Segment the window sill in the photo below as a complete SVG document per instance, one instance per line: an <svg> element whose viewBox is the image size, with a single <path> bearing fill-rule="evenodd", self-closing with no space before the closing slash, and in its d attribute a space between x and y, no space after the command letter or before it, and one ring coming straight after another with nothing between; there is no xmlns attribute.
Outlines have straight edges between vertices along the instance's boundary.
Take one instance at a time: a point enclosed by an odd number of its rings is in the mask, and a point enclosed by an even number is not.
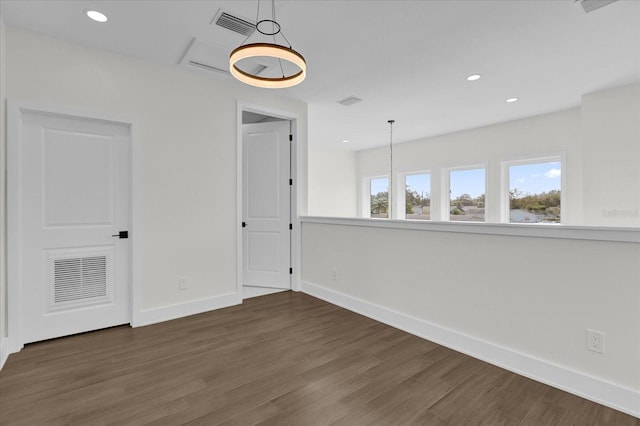
<svg viewBox="0 0 640 426"><path fill-rule="evenodd" d="M572 226L553 224L517 224L429 221L356 218L322 217L307 216L299 218L302 224L306 223L351 226L422 231L493 235L506 236L519 236L530 237L623 242L640 243L640 228L606 227Z"/></svg>

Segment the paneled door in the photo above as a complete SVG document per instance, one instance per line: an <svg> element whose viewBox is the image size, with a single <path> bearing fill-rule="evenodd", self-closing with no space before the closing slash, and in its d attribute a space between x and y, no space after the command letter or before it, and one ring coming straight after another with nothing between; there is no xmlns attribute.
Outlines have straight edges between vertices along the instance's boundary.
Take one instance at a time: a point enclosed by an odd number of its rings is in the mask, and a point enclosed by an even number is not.
<svg viewBox="0 0 640 426"><path fill-rule="evenodd" d="M290 227L291 220L290 151L290 121L271 122L243 125L243 285L287 289L291 288L290 261L291 234Z"/></svg>
<svg viewBox="0 0 640 426"><path fill-rule="evenodd" d="M122 324L130 323L130 264L131 170L130 127L124 124L35 111L22 111L19 140L21 193L22 259L22 322L23 344Z"/></svg>

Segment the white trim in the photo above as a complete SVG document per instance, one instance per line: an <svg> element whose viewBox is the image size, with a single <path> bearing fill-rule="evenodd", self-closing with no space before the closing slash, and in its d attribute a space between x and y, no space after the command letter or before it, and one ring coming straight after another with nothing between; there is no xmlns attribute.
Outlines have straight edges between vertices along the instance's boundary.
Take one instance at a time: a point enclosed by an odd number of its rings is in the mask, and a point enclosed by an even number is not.
<svg viewBox="0 0 640 426"><path fill-rule="evenodd" d="M181 303L148 309L140 310L137 326L143 326L175 319L211 311L232 306L237 305L242 303L242 293L230 293L224 295L214 296Z"/></svg>
<svg viewBox="0 0 640 426"><path fill-rule="evenodd" d="M139 236L133 234L139 227L138 207L132 202L138 198L139 148L134 137L133 121L113 114L57 106L43 103L15 101L7 100L7 242L7 316L8 317L6 347L7 354L19 352L24 345L21 317L22 301L22 217L22 183L21 179L22 153L19 143L22 138L22 119L25 112L45 113L65 116L78 117L117 124L128 127L131 156L130 173L131 201L130 210L131 218L132 246L130 252L130 287L131 291L129 321L134 325L134 318L138 317L140 295L138 272L135 267L138 254Z"/></svg>
<svg viewBox="0 0 640 426"><path fill-rule="evenodd" d="M373 175L365 176L363 182L363 195L362 199L363 207L362 214L363 218L369 219L380 220L389 220L389 218L371 218L371 181L375 179L387 179L388 194L390 189L389 185L390 183L390 174L383 174L381 175Z"/></svg>
<svg viewBox="0 0 640 426"><path fill-rule="evenodd" d="M499 206L500 210L499 214L498 219L500 223L510 223L509 220L510 205L508 201L510 199L509 195L510 187L510 178L509 169L510 165L511 165L509 161L500 161L500 190L499 194L500 198Z"/></svg>
<svg viewBox="0 0 640 426"><path fill-rule="evenodd" d="M22 328L20 310L22 303L22 273L22 258L20 254L22 250L22 193L20 189L22 185L21 176L22 152L19 148L17 141L21 139L22 117L18 105L7 100L7 138L6 142L7 156L6 170L7 176L6 183L7 187L6 194L7 200L6 209L7 231L6 236L7 240L7 279L6 283L7 289L7 324L6 329L7 333L6 348L9 353L19 352L23 346Z"/></svg>
<svg viewBox="0 0 640 426"><path fill-rule="evenodd" d="M444 232L491 235L510 236L521 236L530 237L604 241L640 243L640 228L571 226L547 224L507 224L463 222L403 220L389 220L353 218L313 217L312 216L300 217L301 223L309 223L350 226L383 228L438 232Z"/></svg>
<svg viewBox="0 0 640 426"><path fill-rule="evenodd" d="M142 214L141 209L141 179L142 147L138 140L136 128L133 122L130 126L131 170L131 198L130 202L131 210L131 216L130 220L131 226L130 239L131 249L130 278L130 296L131 312L130 323L132 327L136 327L139 321L142 303L142 285L141 268L138 267L136 260L142 258L142 241L143 241L141 221Z"/></svg>
<svg viewBox="0 0 640 426"><path fill-rule="evenodd" d="M488 223L488 206L491 200L491 195L489 189L488 173L489 169L489 164L487 160L483 162L479 162L447 167L441 168L443 189L442 194L447 196L443 200L441 214L441 220L450 222L451 200L450 175L452 171L480 170L484 170L484 185L485 189L484 193L485 197L485 208L484 221L480 223ZM460 221L464 223L477 223L479 222Z"/></svg>
<svg viewBox="0 0 640 426"><path fill-rule="evenodd" d="M518 166L535 164L553 162L560 162L561 170L560 184L561 194L561 224L567 223L566 178L566 151L550 154L524 156L516 157L512 159L503 160L500 162L501 166L500 216L500 221L504 223L510 223L509 193L510 191L510 175L509 170L511 166Z"/></svg>
<svg viewBox="0 0 640 426"><path fill-rule="evenodd" d="M290 214L293 227L290 243L291 245L291 265L293 268L293 274L291 278L291 289L294 291L299 291L301 286L301 249L302 245L301 240L301 227L299 219L299 209L298 209L300 181L299 169L298 165L301 164L299 142L299 120L296 114L296 118L290 120L291 126L291 133L293 137L290 154L291 162L290 166L293 183L291 187L290 198L291 207Z"/></svg>
<svg viewBox="0 0 640 426"><path fill-rule="evenodd" d="M290 156L291 160L290 168L294 182L292 189L290 201L291 207L291 222L294 226L291 235L291 262L294 272L290 279L290 286L292 290L298 291L300 286L300 251L301 243L297 197L300 177L298 173L298 163L299 159L298 140L300 121L299 114L246 102L238 100L236 108L236 230L236 292L242 296L243 278L243 233L242 229L243 213L243 149L242 112L246 111L284 119L291 122L291 133L293 137L293 143Z"/></svg>
<svg viewBox="0 0 640 426"><path fill-rule="evenodd" d="M370 177L360 177L359 188L358 206L359 216L363 218L370 218Z"/></svg>
<svg viewBox="0 0 640 426"><path fill-rule="evenodd" d="M405 184L400 173L395 172L389 184L394 188L390 188L391 199L392 203L391 209L391 213L390 218L398 220L403 220L405 213Z"/></svg>
<svg viewBox="0 0 640 426"><path fill-rule="evenodd" d="M432 177L431 170L427 169L427 170L408 172L398 173L398 181L401 181L401 186L399 190L400 196L395 198L401 198L400 211L403 212L399 215L398 220L417 220L415 219L406 219L406 189L407 183L406 181L407 177L412 176L428 175L429 179L429 199L431 200L432 189L431 187L432 181ZM431 202L429 209L431 210Z"/></svg>
<svg viewBox="0 0 640 426"><path fill-rule="evenodd" d="M438 221L442 220L443 206L443 191L445 187L443 183L444 178L442 170L440 167L431 167L431 185L430 204L431 202L430 211L430 221ZM449 211L446 216L448 218Z"/></svg>
<svg viewBox="0 0 640 426"><path fill-rule="evenodd" d="M9 351L8 351L6 339L2 339L1 343L0 344L0 371L3 368L7 360L9 355Z"/></svg>
<svg viewBox="0 0 640 426"><path fill-rule="evenodd" d="M243 144L242 115L244 108L241 102L238 102L236 108L237 108L236 115L236 281L236 292L242 295L243 279L243 232L242 228L243 214Z"/></svg>
<svg viewBox="0 0 640 426"><path fill-rule="evenodd" d="M420 337L529 378L634 416L640 418L640 392L598 379L480 339L475 338L405 314L329 289L304 281L302 291L310 295Z"/></svg>

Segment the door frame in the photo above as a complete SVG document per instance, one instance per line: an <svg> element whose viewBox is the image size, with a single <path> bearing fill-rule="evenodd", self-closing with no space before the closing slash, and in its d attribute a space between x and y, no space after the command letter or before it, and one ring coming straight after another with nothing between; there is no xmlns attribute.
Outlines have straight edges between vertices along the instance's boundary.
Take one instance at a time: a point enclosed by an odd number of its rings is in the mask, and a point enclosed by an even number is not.
<svg viewBox="0 0 640 426"><path fill-rule="evenodd" d="M7 353L19 352L24 346L22 315L23 300L22 293L23 284L21 271L23 263L22 254L22 208L23 188L21 175L22 169L22 131L23 117L25 113L41 113L107 122L129 128L130 180L130 231L139 231L139 207L136 202L138 198L140 153L132 121L113 115L80 109L66 108L39 103L7 100L7 152L6 156L7 188L7 202L6 206L7 218L7 318ZM139 257L139 243L141 239L139 233L131 232L131 239L129 281L130 325L134 327L139 323L140 292L137 265L136 261Z"/></svg>
<svg viewBox="0 0 640 426"><path fill-rule="evenodd" d="M292 228L291 235L291 264L293 271L291 278L291 290L300 292L300 254L301 240L298 201L298 186L300 179L297 167L300 153L298 140L300 120L299 114L245 102L238 100L236 119L236 148L236 229L236 270L237 277L236 290L238 294L242 296L243 286L243 232L242 228L243 214L243 149L242 112L245 111L284 119L291 122L291 133L293 137L293 143L291 144L290 159L291 176L293 177L293 184L291 188L291 196L290 203Z"/></svg>

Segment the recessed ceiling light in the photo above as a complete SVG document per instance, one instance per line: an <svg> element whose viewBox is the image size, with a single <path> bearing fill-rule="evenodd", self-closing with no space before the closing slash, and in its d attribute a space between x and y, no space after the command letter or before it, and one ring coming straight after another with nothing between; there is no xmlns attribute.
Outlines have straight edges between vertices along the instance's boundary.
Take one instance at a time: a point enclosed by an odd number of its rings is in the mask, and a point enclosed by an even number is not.
<svg viewBox="0 0 640 426"><path fill-rule="evenodd" d="M513 103L518 101L520 99L516 97L512 97L514 98L510 98L506 99L506 102L509 103Z"/></svg>
<svg viewBox="0 0 640 426"><path fill-rule="evenodd" d="M467 80L470 81L475 81L479 79L480 79L481 76L479 74L475 74L467 77Z"/></svg>
<svg viewBox="0 0 640 426"><path fill-rule="evenodd" d="M349 140L342 140L343 145L344 144L349 143Z"/></svg>
<svg viewBox="0 0 640 426"><path fill-rule="evenodd" d="M107 22L108 19L106 15L98 11L94 10L86 10L85 13L88 17L94 21L104 23L102 22Z"/></svg>

